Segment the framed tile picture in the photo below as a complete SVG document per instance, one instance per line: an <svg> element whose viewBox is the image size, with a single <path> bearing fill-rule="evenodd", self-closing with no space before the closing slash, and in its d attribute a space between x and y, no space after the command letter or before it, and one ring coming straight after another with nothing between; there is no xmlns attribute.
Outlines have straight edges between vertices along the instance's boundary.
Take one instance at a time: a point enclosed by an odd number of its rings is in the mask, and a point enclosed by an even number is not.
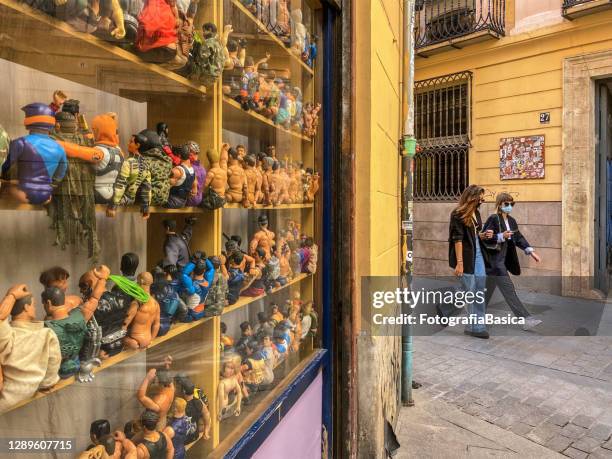
<svg viewBox="0 0 612 459"><path fill-rule="evenodd" d="M545 135L535 135L531 136L513 137L500 139L500 180L523 179L540 179L545 177L545 163L544 159L545 147Z"/></svg>

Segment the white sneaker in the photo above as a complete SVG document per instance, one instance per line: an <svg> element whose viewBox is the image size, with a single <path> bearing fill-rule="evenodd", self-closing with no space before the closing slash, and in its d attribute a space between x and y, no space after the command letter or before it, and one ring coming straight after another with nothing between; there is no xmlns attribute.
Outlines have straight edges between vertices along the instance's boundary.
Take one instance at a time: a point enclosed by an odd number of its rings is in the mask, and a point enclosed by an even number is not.
<svg viewBox="0 0 612 459"><path fill-rule="evenodd" d="M536 319L530 316L525 319L525 323L526 324L522 325L522 330L527 331L531 330L533 328L542 323L542 320Z"/></svg>

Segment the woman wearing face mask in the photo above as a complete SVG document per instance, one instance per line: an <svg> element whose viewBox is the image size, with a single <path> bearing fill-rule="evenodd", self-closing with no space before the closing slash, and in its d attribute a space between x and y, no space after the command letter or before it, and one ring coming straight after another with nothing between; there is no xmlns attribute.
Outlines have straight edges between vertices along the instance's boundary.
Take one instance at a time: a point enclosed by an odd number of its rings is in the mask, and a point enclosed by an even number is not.
<svg viewBox="0 0 612 459"><path fill-rule="evenodd" d="M455 275L461 278L465 292L474 292L474 301L467 304L468 312L472 323L466 326L464 334L488 340L489 334L484 323L486 305L483 294L486 284L486 274L487 254L482 241L493 237L493 231L483 231L482 221L478 209L484 200L484 189L476 185L470 185L463 191L458 205L451 214L449 228L449 266L454 269Z"/></svg>
<svg viewBox="0 0 612 459"><path fill-rule="evenodd" d="M507 193L500 193L496 199L496 213L490 216L485 224L485 229L494 231L494 237L487 242L487 250L489 257L490 266L487 270L487 282L486 303L488 304L497 286L516 317L525 317L525 323L522 328L528 330L538 325L542 321L532 317L519 298L516 293L514 285L508 273L509 272L515 275L520 275L521 271L516 247L520 248L537 262L541 259L520 232L516 220L510 215L515 204L513 197Z"/></svg>

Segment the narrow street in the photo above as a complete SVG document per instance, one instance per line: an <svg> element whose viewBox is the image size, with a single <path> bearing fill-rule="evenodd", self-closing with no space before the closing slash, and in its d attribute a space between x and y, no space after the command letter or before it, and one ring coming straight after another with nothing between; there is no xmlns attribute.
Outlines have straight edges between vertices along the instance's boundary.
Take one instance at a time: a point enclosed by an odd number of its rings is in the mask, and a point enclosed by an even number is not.
<svg viewBox="0 0 612 459"><path fill-rule="evenodd" d="M479 340L461 335L420 337L415 338L415 380L423 384L422 388L414 391L417 407L403 408L398 428L399 440L406 448L401 449L399 457L499 457L554 457L558 454L574 458L612 458L612 337L557 337L521 336L496 336L494 332L490 340ZM420 451L418 455L406 453L407 447L411 451Z"/></svg>

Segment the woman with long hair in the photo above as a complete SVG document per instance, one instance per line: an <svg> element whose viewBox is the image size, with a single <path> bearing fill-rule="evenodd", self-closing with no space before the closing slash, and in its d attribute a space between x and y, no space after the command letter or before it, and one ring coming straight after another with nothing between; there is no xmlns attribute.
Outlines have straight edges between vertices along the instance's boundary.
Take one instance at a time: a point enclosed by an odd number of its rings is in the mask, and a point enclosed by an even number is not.
<svg viewBox="0 0 612 459"><path fill-rule="evenodd" d="M496 199L496 212L488 218L485 224L485 229L493 231L494 236L491 242L487 242L488 249L489 265L487 269L487 282L486 303L488 304L496 288L499 289L515 316L525 318L525 323L522 328L528 330L538 325L542 321L532 317L517 295L512 281L508 272L518 276L521 270L516 248L522 249L526 255L531 256L536 262L540 262L540 258L519 230L517 221L510 214L516 204L513 197L508 193L499 193Z"/></svg>
<svg viewBox="0 0 612 459"><path fill-rule="evenodd" d="M484 295L484 290L486 286L486 273L487 255L482 240L493 238L493 231L483 231L482 220L478 209L484 200L484 189L477 185L470 185L462 193L458 205L452 212L450 216L449 233L449 266L454 269L455 276L460 277L466 293L471 291L474 295L474 301L466 301L470 322L466 327L464 333L478 338L488 339L489 335L484 322L486 305Z"/></svg>

